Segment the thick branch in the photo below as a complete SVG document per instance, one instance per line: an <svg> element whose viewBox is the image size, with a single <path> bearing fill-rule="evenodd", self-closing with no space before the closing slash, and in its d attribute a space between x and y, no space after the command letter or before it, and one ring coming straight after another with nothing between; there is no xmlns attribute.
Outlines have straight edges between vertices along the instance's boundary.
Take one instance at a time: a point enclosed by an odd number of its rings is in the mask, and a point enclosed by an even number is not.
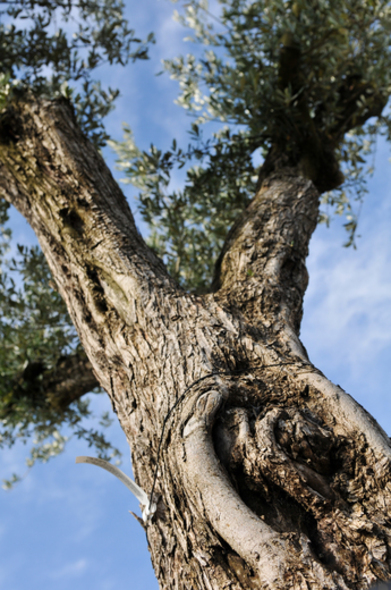
<svg viewBox="0 0 391 590"><path fill-rule="evenodd" d="M273 174L263 182L262 186L249 206L230 231L217 264L214 286L218 299L223 301L233 309L238 309L252 323L262 327L278 329L278 325L285 324L298 335L302 314L302 303L308 279L305 263L310 238L316 226L319 194L311 182L299 176L294 169L286 168Z"/></svg>
<svg viewBox="0 0 391 590"><path fill-rule="evenodd" d="M341 140L346 133L352 129L362 126L372 117L380 117L388 101L387 97L377 90L369 83L364 82L361 75L351 75L346 78L339 91L340 99L337 105L336 121L328 131L328 135L333 138L335 145ZM321 108L318 117L314 117L316 125L321 117L322 113Z"/></svg>
<svg viewBox="0 0 391 590"><path fill-rule="evenodd" d="M162 263L146 246L136 228L128 204L100 156L77 127L71 107L67 101L27 101L14 103L3 113L1 119L0 170L0 190L2 195L19 209L35 231L59 289L66 303L83 344L95 370L99 372L101 352L112 342L112 331L120 318L126 325L143 324L150 305L158 310L164 300L163 292L175 292L176 288L168 276ZM109 390L110 383L105 380L104 387Z"/></svg>
<svg viewBox="0 0 391 590"><path fill-rule="evenodd" d="M44 372L40 383L41 387L46 394L47 398L54 407L65 408L84 395L90 392L95 388L99 386L98 382L92 371L92 366L85 354L81 352L69 356L60 358L55 368L49 371Z"/></svg>
<svg viewBox="0 0 391 590"><path fill-rule="evenodd" d="M49 369L41 362L32 362L27 365L23 372L14 379L9 392L10 402L3 407L1 418L11 417L17 411L19 401L24 398L29 398L34 409L42 408L50 412L61 413L69 407L72 403L99 386L98 382L92 371L92 367L84 352L80 351L68 356L64 356L59 359L55 367Z"/></svg>

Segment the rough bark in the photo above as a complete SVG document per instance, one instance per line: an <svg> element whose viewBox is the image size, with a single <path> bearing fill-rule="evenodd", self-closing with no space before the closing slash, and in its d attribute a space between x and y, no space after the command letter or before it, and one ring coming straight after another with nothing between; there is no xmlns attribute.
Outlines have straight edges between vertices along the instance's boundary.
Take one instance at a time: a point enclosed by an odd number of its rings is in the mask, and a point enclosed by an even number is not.
<svg viewBox="0 0 391 590"><path fill-rule="evenodd" d="M265 178L257 195L230 232L218 264L213 293L201 297L184 293L168 275L162 262L147 248L136 228L129 207L102 159L78 130L68 103L25 101L8 108L1 121L0 166L0 193L17 207L34 228L100 385L107 391L131 447L135 479L149 493L153 490L160 509L146 528L154 568L162 589L232 590L259 589L365 589L376 580L390 578L391 517L390 440L373 419L347 393L327 380L310 362L299 338L303 296L307 282L305 263L309 241L316 224L319 196L312 183L292 168L277 169Z"/></svg>

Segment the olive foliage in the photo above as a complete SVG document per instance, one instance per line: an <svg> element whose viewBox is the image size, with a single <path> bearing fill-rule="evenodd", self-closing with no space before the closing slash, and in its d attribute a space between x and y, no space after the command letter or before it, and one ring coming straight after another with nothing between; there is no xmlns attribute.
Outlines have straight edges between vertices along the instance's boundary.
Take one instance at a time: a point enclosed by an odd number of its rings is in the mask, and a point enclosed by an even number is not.
<svg viewBox="0 0 391 590"><path fill-rule="evenodd" d="M120 89L104 88L99 79L94 77L95 70L105 64L125 66L130 60L146 59L148 43L153 41L152 33L145 41L138 39L123 16L124 4L119 0L10 0L0 3L0 32L2 91L3 98L11 92L27 88L35 95L54 97L63 95L72 99L80 126L97 146L102 146L108 138L102 119L110 112Z"/></svg>
<svg viewBox="0 0 391 590"><path fill-rule="evenodd" d="M218 0L209 5L207 0L189 0L175 16L190 32L188 39L194 52L164 62L164 68L179 84L178 104L187 110L192 118L189 147L182 148L174 141L170 149L162 150L153 145L148 152L137 149L130 129L126 128L124 141L114 146L119 155L119 167L126 173L126 180L140 188L139 202L141 214L151 230L149 242L165 261L170 271L186 288L201 292L208 288L227 230L252 197L257 185L259 165L272 150L286 153L292 163L300 162L303 173L311 178L313 167L333 158L341 171L331 190L327 190L327 180L320 187L323 206L318 220L329 223L332 214L344 215L348 237L345 245L354 247L358 219L366 189L366 179L373 170L373 157L378 135L390 136L390 116L383 111L391 91L390 48L391 7L389 2L374 0L272 0ZM183 190L171 190L170 180L175 169L185 168L186 176Z"/></svg>
<svg viewBox="0 0 391 590"><path fill-rule="evenodd" d="M85 399L77 399L67 406L60 406L42 384L45 372L54 370L63 357L80 350L80 344L63 302L51 285L49 269L39 248L11 242L8 205L0 196L0 365L0 446L11 446L17 441L34 440L27 462L29 467L37 460L45 461L63 450L66 440L71 436L83 437L103 457L115 456L119 453L105 438L102 429L110 423L109 415L103 414L96 428L91 426L91 412ZM144 40L138 39L124 17L124 4L119 0L11 0L0 3L0 109L4 110L13 98L26 93L34 97L56 98L63 96L72 101L78 123L97 148L103 147L109 137L102 120L112 109L120 90L103 86L96 72L104 64L125 66L128 62L148 58L148 47L154 40L152 33ZM3 484L8 488L19 478L15 474Z"/></svg>

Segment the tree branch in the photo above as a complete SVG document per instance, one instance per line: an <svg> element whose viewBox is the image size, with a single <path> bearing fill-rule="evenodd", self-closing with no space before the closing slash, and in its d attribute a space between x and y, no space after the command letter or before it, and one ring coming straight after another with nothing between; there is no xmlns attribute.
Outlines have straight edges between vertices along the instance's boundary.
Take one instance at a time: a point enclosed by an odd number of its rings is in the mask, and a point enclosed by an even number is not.
<svg viewBox="0 0 391 590"><path fill-rule="evenodd" d="M70 404L100 385L93 373L92 366L84 352L80 352L69 356L60 358L55 368L49 371L44 372L40 383L41 387L46 393L46 397L52 406L62 409L68 407Z"/></svg>
<svg viewBox="0 0 391 590"><path fill-rule="evenodd" d="M60 358L55 367L49 369L41 362L30 362L21 374L17 376L11 386L12 397L9 403L4 405L1 414L2 419L8 416L12 417L20 399L27 397L31 400L33 406L37 411L42 407L46 410L61 414L75 401L99 386L98 382L92 371L92 367L84 352L80 351L74 354Z"/></svg>
<svg viewBox="0 0 391 590"><path fill-rule="evenodd" d="M30 98L14 102L2 114L0 122L1 132L0 155L0 193L21 212L35 231L60 292L66 303L83 345L105 390L111 389L106 370L101 371L107 360L103 361L102 349L109 347L120 322L129 326L136 324L143 326L150 306L157 310L166 303L165 296L178 290L166 272L164 265L146 245L137 230L128 204L102 159L77 126L71 106L66 100L48 101L35 101Z"/></svg>
<svg viewBox="0 0 391 590"><path fill-rule="evenodd" d="M299 176L295 169L284 168L274 172L266 179L250 205L230 230L221 254L217 262L213 286L217 299L223 302L233 310L239 310L250 323L267 328L274 328L274 335L279 325L286 324L294 334L298 335L301 323L303 298L308 280L305 260L308 253L308 244L317 222L319 195L311 181Z"/></svg>

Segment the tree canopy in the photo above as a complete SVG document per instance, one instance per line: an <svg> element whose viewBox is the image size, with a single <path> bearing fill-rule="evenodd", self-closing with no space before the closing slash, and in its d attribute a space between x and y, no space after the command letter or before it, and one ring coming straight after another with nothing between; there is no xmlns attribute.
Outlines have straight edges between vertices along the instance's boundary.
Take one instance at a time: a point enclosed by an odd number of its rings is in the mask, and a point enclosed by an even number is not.
<svg viewBox="0 0 391 590"><path fill-rule="evenodd" d="M390 137L391 121L386 105L391 91L391 7L388 2L360 0L248 1L221 0L210 6L204 0L179 5L178 19L190 30L192 53L164 63L163 67L179 84L178 104L190 113L189 145L180 146L175 138L169 150L152 145L148 152L137 148L130 128L126 126L124 142L109 142L118 152L118 164L129 181L139 188L139 209L150 230L149 243L165 263L171 275L190 291L202 293L210 289L215 263L230 227L252 198L260 181L259 170L261 162L274 167L281 153L322 191L324 207L319 220L327 223L332 212L346 216L347 245L354 245L358 216L377 136ZM8 446L35 433L38 442L32 450L32 459L45 459L64 448L61 428L65 425L97 446L99 453L115 453L101 432L80 427L81 418L88 416L88 407L80 396L75 399L54 395L54 376L72 355L79 362L83 355L61 298L51 287L50 274L40 251L19 246L17 254L10 259L7 252L10 236L5 202L1 201L2 271L0 278L1 338L5 344L0 353L0 391L1 443ZM115 0L74 1L2 2L0 33L4 57L1 64L1 96L3 108L11 104L14 97L27 92L37 96L64 97L71 100L83 130L98 147L109 139L102 120L112 107L118 90L104 89L95 78L97 67L104 63L126 65L128 61L147 58L147 45L154 39L139 40L123 18L123 5ZM177 169L183 169L183 189L173 189L172 177Z"/></svg>

